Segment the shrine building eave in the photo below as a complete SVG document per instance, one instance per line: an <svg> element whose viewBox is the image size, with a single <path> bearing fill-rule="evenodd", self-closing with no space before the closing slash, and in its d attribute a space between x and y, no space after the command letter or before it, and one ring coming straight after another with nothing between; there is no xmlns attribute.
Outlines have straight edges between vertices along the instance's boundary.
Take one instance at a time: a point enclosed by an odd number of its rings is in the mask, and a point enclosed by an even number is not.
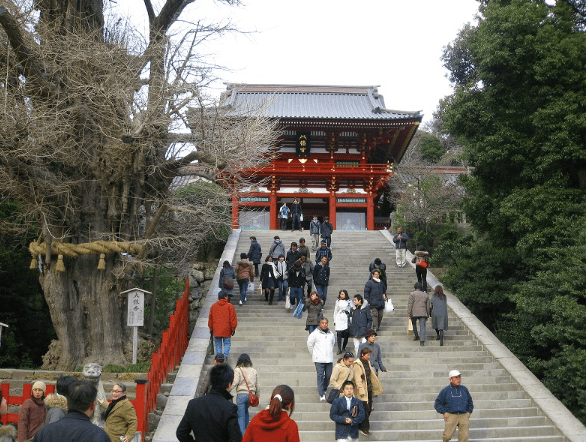
<svg viewBox="0 0 586 442"><path fill-rule="evenodd" d="M386 108L383 96L379 94L377 86L329 86L307 85L249 84L227 84L227 90L222 96L222 105L228 107L234 115L252 112L256 110L271 118L313 120L337 120L390 121L413 120L421 122L423 115L420 111L408 111L394 110Z"/></svg>

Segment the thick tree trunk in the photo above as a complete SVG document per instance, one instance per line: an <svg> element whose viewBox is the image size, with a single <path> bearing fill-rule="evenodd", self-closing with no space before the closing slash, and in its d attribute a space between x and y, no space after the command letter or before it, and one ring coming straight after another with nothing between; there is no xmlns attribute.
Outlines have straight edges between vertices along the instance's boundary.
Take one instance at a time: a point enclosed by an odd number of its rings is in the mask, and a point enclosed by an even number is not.
<svg viewBox="0 0 586 442"><path fill-rule="evenodd" d="M97 270L98 256L90 255L66 260L66 272L56 272L54 266L40 280L59 341L58 349L60 353L57 365L49 368L61 370L71 370L88 362L95 362L101 365L112 364L126 365L128 361L124 354L127 333L125 308L126 300L119 297L118 288L112 275L113 255L107 258L107 270Z"/></svg>

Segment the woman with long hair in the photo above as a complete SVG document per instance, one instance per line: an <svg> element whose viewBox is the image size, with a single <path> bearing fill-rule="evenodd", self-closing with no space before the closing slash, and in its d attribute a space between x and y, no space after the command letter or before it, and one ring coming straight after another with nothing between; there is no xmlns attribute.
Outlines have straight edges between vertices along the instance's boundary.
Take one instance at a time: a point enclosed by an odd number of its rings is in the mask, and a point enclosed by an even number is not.
<svg viewBox="0 0 586 442"><path fill-rule="evenodd" d="M286 385L278 385L273 391L269 405L266 409L260 412L252 419L241 442L300 442L298 427L295 421L290 417L293 413L295 404L294 393L292 389Z"/></svg>
<svg viewBox="0 0 586 442"><path fill-rule="evenodd" d="M225 260L223 264L222 268L220 272L219 284L219 288L224 291L229 303L234 293L234 282L236 279L236 273L234 269L231 265L229 261ZM230 283L232 283L230 289Z"/></svg>
<svg viewBox="0 0 586 442"><path fill-rule="evenodd" d="M238 358L234 372L234 379L230 390L236 389L237 396L236 401L238 409L238 421L242 434L244 434L248 425L250 420L249 413L249 391L251 391L260 397L260 387L258 381L257 371L252 366L252 362L248 354L243 353Z"/></svg>
<svg viewBox="0 0 586 442"><path fill-rule="evenodd" d="M272 305L274 297L275 287L277 284L277 270L274 263L271 255L268 255L261 269L260 279L261 279L262 288L264 292L265 300L269 302L269 305Z"/></svg>
<svg viewBox="0 0 586 442"><path fill-rule="evenodd" d="M323 302L319 297L316 291L312 291L312 292L309 298L306 302L303 308L303 311L307 311L306 328L310 334L316 329L322 316L323 306Z"/></svg>
<svg viewBox="0 0 586 442"><path fill-rule="evenodd" d="M443 346L444 342L444 331L448 329L448 323L447 300L446 296L441 285L437 285L434 290L431 301L431 314L432 326L436 332L436 340L440 340L440 346Z"/></svg>
<svg viewBox="0 0 586 442"><path fill-rule="evenodd" d="M334 321L336 333L337 335L338 355L345 352L349 337L348 327L349 329L349 317L351 309L351 303L347 290L340 290L335 304L334 313Z"/></svg>

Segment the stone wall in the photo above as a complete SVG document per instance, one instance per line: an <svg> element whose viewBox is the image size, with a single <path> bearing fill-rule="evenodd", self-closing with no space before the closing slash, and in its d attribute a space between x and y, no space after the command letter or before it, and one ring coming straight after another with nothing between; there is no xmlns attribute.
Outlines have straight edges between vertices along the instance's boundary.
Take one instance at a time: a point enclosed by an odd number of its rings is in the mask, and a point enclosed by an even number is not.
<svg viewBox="0 0 586 442"><path fill-rule="evenodd" d="M190 289L190 297L189 301L190 305L189 322L189 334L192 332L198 317L201 309L205 302L207 293L210 288L211 283L218 265L217 262L198 262L193 265L191 273L189 277Z"/></svg>

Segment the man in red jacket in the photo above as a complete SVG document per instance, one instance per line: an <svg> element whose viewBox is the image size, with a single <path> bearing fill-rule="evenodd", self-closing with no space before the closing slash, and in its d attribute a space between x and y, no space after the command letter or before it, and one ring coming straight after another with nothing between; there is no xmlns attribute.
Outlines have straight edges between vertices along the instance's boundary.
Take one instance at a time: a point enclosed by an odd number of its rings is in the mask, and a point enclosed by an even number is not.
<svg viewBox="0 0 586 442"><path fill-rule="evenodd" d="M214 337L216 353L223 353L228 360L231 345L231 336L233 336L237 327L237 316L234 306L226 299L226 295L222 290L219 294L219 300L213 304L210 310L208 322L208 326Z"/></svg>

